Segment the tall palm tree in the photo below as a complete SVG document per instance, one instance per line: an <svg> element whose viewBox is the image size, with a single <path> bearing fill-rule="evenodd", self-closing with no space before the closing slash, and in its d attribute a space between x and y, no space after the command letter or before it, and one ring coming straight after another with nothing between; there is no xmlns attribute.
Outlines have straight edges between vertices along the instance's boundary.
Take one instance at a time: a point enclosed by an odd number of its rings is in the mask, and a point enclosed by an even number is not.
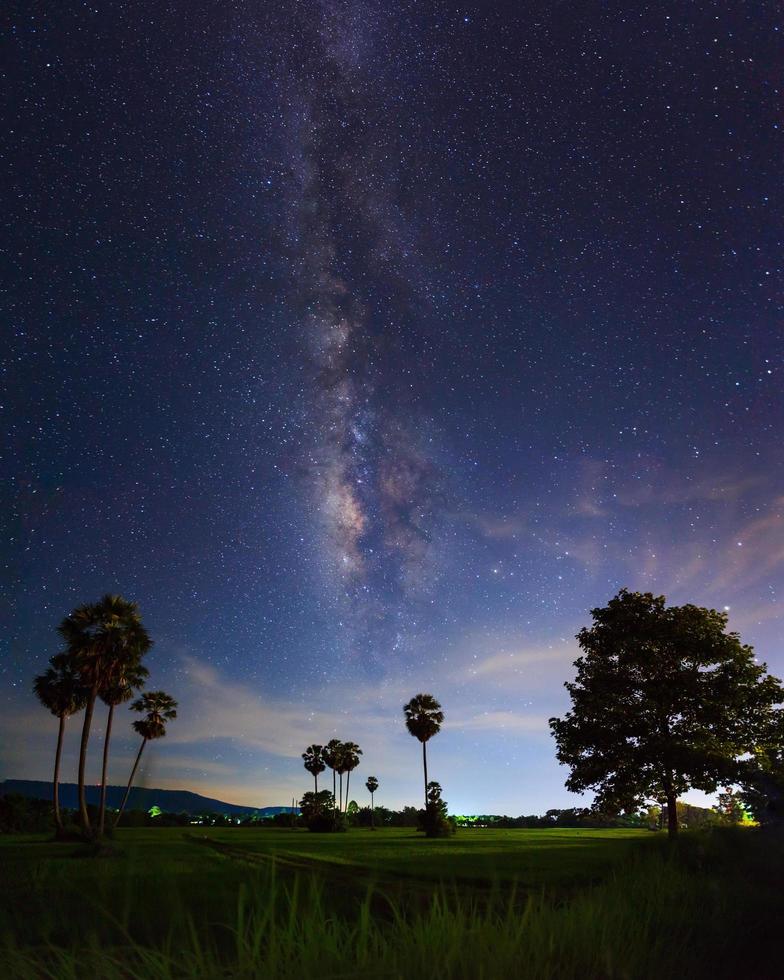
<svg viewBox="0 0 784 980"><path fill-rule="evenodd" d="M136 659L129 657L126 662L118 662L111 681L100 691L99 697L109 708L104 739L99 810L98 835L103 836L105 824L106 791L109 748L115 706L130 700L136 690L140 689L149 675L149 671Z"/></svg>
<svg viewBox="0 0 784 980"><path fill-rule="evenodd" d="M379 785L377 778L374 776L369 776L365 785L371 796L371 829L374 829L374 794L377 790Z"/></svg>
<svg viewBox="0 0 784 980"><path fill-rule="evenodd" d="M129 656L139 659L151 647L152 643L141 621L137 604L118 596L108 594L96 603L83 605L73 610L58 626L58 630L67 644L69 654L73 656L84 685L88 691L80 747L78 774L78 786L80 821L85 835L91 835L91 828L86 804L85 783L85 770L87 750L95 703L100 692L111 684L117 664Z"/></svg>
<svg viewBox="0 0 784 980"><path fill-rule="evenodd" d="M314 744L307 747L302 756L305 769L313 775L315 782L315 792L318 796L318 775L324 771L326 767L322 757L323 747L317 744Z"/></svg>
<svg viewBox="0 0 784 980"><path fill-rule="evenodd" d="M331 739L322 750L322 758L326 766L332 770L333 778L333 800L337 803L336 782L336 774L340 759L340 755L342 744L339 739Z"/></svg>
<svg viewBox="0 0 784 980"><path fill-rule="evenodd" d="M359 746L355 743L351 742L345 742L343 746L342 760L343 770L347 775L345 803L346 811L348 806L349 796L350 773L360 764L360 757L363 753Z"/></svg>
<svg viewBox="0 0 784 980"><path fill-rule="evenodd" d="M146 742L166 736L166 722L177 717L177 702L163 691L145 693L131 705L131 709L140 713L145 713L145 718L134 721L132 726L143 738L131 772L126 790L113 826L116 828L122 816Z"/></svg>
<svg viewBox="0 0 784 980"><path fill-rule="evenodd" d="M340 742L335 757L335 766L338 776L338 811L343 813L343 776L346 771L346 743Z"/></svg>
<svg viewBox="0 0 784 980"><path fill-rule="evenodd" d="M33 685L34 693L43 706L59 719L58 733L53 778L53 802L56 831L59 837L64 831L59 804L59 776L65 720L85 707L87 694L73 660L66 652L50 657L50 666L43 674L36 677Z"/></svg>
<svg viewBox="0 0 784 980"><path fill-rule="evenodd" d="M427 765L426 744L429 739L439 733L444 717L440 704L432 695L420 693L414 696L403 708L405 716L406 726L410 734L422 743L425 793L425 809L428 803L427 792L428 779L427 774Z"/></svg>

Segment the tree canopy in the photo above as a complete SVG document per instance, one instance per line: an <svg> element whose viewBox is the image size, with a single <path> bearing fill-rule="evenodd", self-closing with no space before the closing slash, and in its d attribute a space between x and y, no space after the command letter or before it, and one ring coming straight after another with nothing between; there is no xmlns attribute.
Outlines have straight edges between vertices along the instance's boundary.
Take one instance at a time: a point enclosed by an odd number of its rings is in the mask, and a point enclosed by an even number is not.
<svg viewBox="0 0 784 980"><path fill-rule="evenodd" d="M755 749L753 755L743 762L742 771L739 781L743 789L742 796L743 803L747 806L756 820L763 825L784 825L784 710L777 710L771 718L768 730Z"/></svg>
<svg viewBox="0 0 784 980"><path fill-rule="evenodd" d="M593 624L576 635L583 654L576 662L577 678L565 685L572 698L572 709L562 718L550 718L559 761L572 769L565 785L573 791L595 790L598 805L605 809L630 809L651 798L667 803L669 834L677 833L677 796L693 787L712 793L720 785L736 782L743 771L743 756L753 752L769 727L772 710L784 697L779 680L768 675L764 664L755 663L752 647L742 643L737 633L727 632L727 613L690 605L667 607L665 597L623 590L605 606L592 610Z"/></svg>
<svg viewBox="0 0 784 980"><path fill-rule="evenodd" d="M404 707L405 722L409 733L423 743L439 733L440 727L444 720L444 715L440 704L432 695L420 693L414 696Z"/></svg>

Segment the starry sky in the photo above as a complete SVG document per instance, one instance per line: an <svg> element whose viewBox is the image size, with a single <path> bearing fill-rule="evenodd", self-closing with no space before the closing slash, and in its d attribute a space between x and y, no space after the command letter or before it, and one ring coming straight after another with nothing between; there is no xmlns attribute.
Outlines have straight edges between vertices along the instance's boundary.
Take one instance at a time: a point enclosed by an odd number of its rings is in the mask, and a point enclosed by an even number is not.
<svg viewBox="0 0 784 980"><path fill-rule="evenodd" d="M431 768L454 812L527 813L588 802L565 791L546 718L565 709L578 628L623 585L729 611L730 623L780 677L783 672L784 513L782 271L782 13L777 3L502 2L142 0L136 3L12 3L3 16L3 420L0 777L49 778L57 722L34 704L30 681L59 647L55 626L73 606L113 591L137 601L154 640L150 682L179 698L181 716L149 754L140 781L257 805L282 804L311 787L298 755L309 742L351 738L365 749L355 780L379 777L378 804L419 802L419 746L404 732L401 704L422 689L442 700L447 722L430 747ZM123 782L135 747L128 722L118 721L111 781ZM74 771L76 724L72 724L64 775ZM90 767L98 774L101 712Z"/></svg>

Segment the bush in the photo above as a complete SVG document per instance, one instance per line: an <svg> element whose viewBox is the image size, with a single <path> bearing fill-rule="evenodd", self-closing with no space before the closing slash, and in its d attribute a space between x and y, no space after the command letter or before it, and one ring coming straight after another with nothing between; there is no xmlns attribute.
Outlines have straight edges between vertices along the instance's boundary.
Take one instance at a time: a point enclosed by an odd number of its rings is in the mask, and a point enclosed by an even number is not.
<svg viewBox="0 0 784 980"><path fill-rule="evenodd" d="M8 794L0 798L0 833L45 833L51 831L54 826L53 809L51 801L37 799L17 794Z"/></svg>
<svg viewBox="0 0 784 980"><path fill-rule="evenodd" d="M427 788L427 807L419 812L419 829L424 831L428 838L438 838L451 836L456 833L456 820L448 816L447 809L447 803L441 797L441 785L436 782L429 782Z"/></svg>
<svg viewBox="0 0 784 980"><path fill-rule="evenodd" d="M306 822L307 829L312 832L320 833L341 832L347 832L348 826L345 814L334 811L332 812L325 812L314 815Z"/></svg>

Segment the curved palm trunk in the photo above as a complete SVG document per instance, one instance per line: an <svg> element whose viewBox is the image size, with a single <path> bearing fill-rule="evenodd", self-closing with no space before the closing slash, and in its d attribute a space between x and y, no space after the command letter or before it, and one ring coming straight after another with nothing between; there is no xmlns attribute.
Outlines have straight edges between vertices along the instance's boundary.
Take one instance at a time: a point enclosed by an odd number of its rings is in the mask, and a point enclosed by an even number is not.
<svg viewBox="0 0 784 980"><path fill-rule="evenodd" d="M59 777L65 720L65 714L59 716L59 726L53 777L53 804L56 829L57 835L62 834L64 829L59 804Z"/></svg>
<svg viewBox="0 0 784 980"><path fill-rule="evenodd" d="M101 785L99 809L99 814L98 835L103 836L105 824L106 789L109 748L113 717L114 706L112 703L109 707L103 750Z"/></svg>
<svg viewBox="0 0 784 980"><path fill-rule="evenodd" d="M127 802L135 774L137 770L142 753L148 738L144 738L142 742L133 767L129 779L117 816L112 827L116 828L120 820Z"/></svg>
<svg viewBox="0 0 784 980"><path fill-rule="evenodd" d="M91 835L91 827L86 804L85 779L86 753L89 739L92 719L98 689L97 684L92 687L87 701L80 745L80 753L78 771L78 797L80 817L80 822L83 830L87 835Z"/></svg>
<svg viewBox="0 0 784 980"><path fill-rule="evenodd" d="M423 749L423 760L424 776L425 798L425 809L427 809L427 789L428 781L427 768L426 745L426 741L422 741Z"/></svg>

